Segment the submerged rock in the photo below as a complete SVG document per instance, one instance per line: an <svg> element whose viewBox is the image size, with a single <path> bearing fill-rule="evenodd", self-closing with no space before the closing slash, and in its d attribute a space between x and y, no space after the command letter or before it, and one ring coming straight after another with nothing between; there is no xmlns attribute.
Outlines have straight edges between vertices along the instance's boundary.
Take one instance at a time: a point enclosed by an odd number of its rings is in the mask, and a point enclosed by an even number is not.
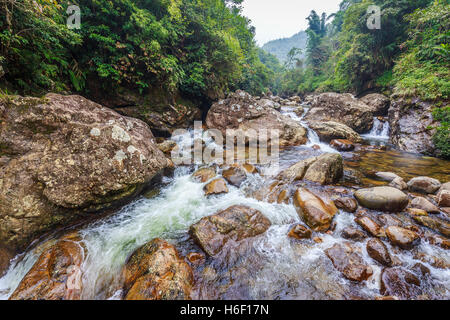
<svg viewBox="0 0 450 320"><path fill-rule="evenodd" d="M210 216L202 218L199 222L190 227L190 233L195 241L208 255L213 256L219 253L229 240L237 242L247 238L254 237L265 232L271 226L271 222L259 211L245 206L236 205Z"/></svg>
<svg viewBox="0 0 450 320"><path fill-rule="evenodd" d="M399 227L395 226L391 226L386 229L386 234L392 244L396 245L403 249L410 249L419 243L420 239L419 235L415 232Z"/></svg>
<svg viewBox="0 0 450 320"><path fill-rule="evenodd" d="M362 133L370 131L373 125L373 115L372 110L369 106L355 98L351 94L323 93L313 98L310 109L306 115L304 120L313 121L333 121L345 124L357 132Z"/></svg>
<svg viewBox="0 0 450 320"><path fill-rule="evenodd" d="M174 246L163 240L159 239L155 239L135 251L128 260L123 270L125 299L129 300L189 300L194 281L192 271L188 264L180 257L178 252Z"/></svg>
<svg viewBox="0 0 450 320"><path fill-rule="evenodd" d="M391 266L392 264L392 259L386 246L381 240L374 238L372 238L367 242L366 247L367 252L370 257L383 265L387 266Z"/></svg>
<svg viewBox="0 0 450 320"><path fill-rule="evenodd" d="M351 141L343 139L335 139L331 141L330 146L340 151L351 151L355 149L355 146Z"/></svg>
<svg viewBox="0 0 450 320"><path fill-rule="evenodd" d="M412 191L419 192L427 194L433 194L437 192L440 188L441 187L441 183L436 179L431 178L427 177L417 177L412 179L408 182L408 184L409 190Z"/></svg>
<svg viewBox="0 0 450 320"><path fill-rule="evenodd" d="M429 217L430 216L414 216L413 218L416 222L437 232L447 237L450 237L450 223L441 219Z"/></svg>
<svg viewBox="0 0 450 320"><path fill-rule="evenodd" d="M17 288L11 296L9 300L80 300L82 289L82 271L81 267L86 255L85 249L81 242L81 239L75 235L63 238L42 253L31 269L22 280Z"/></svg>
<svg viewBox="0 0 450 320"><path fill-rule="evenodd" d="M139 120L125 117L80 96L64 96L56 94L47 94L43 99L16 97L8 99L0 99L0 136L1 154L7 156L9 160L5 163L1 163L0 178L0 242L13 249L23 249L31 240L48 231L80 219L84 212L94 212L119 206L139 193L166 168L170 167L171 163L157 147L152 133L147 125Z"/></svg>
<svg viewBox="0 0 450 320"><path fill-rule="evenodd" d="M399 267L393 268L387 268L382 271L381 278L381 284L380 293L386 296L393 296L397 297L401 299L409 300L415 298L422 293L420 280L413 274L403 268Z"/></svg>
<svg viewBox="0 0 450 320"><path fill-rule="evenodd" d="M251 130L258 133L269 128L273 130L279 130L279 142L281 146L301 145L307 143L307 131L300 124L289 117L282 114L261 102L257 100L247 93L239 90L226 99L212 105L208 113L206 120L207 127L210 129L218 129L225 136L228 129L242 130L246 134L250 135ZM269 140L268 145L272 144Z"/></svg>
<svg viewBox="0 0 450 320"><path fill-rule="evenodd" d="M321 141L329 142L335 139L345 139L350 141L354 143L359 143L363 141L362 137L356 132L351 128L342 123L331 121L321 122L323 121L309 121L308 123L309 127L315 131L319 137Z"/></svg>
<svg viewBox="0 0 450 320"><path fill-rule="evenodd" d="M401 191L395 188L383 186L384 187L377 187L366 189L361 189L355 192L355 197L361 205L367 208L375 210L394 212L399 212L403 210L407 206L409 201L407 195Z"/></svg>
<svg viewBox="0 0 450 320"><path fill-rule="evenodd" d="M378 172L374 174L376 175L375 176L381 180L390 182L396 179L396 178L400 178L399 176L394 173L390 172Z"/></svg>
<svg viewBox="0 0 450 320"><path fill-rule="evenodd" d="M345 242L344 244L336 244L332 247L325 250L326 254L332 262L335 268L343 274L347 279L360 282L368 279L373 273L372 268L364 262L363 258L357 253L356 253L354 248Z"/></svg>
<svg viewBox="0 0 450 320"><path fill-rule="evenodd" d="M325 197L320 197L305 188L299 188L294 195L294 204L298 214L303 221L314 231L325 231L329 229L334 216L338 211L332 200Z"/></svg>

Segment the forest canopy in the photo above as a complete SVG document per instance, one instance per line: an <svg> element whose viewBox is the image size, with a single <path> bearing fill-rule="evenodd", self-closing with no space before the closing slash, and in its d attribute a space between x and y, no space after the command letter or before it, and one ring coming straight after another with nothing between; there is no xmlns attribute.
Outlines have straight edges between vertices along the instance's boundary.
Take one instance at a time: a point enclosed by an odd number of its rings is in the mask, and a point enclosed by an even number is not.
<svg viewBox="0 0 450 320"><path fill-rule="evenodd" d="M68 2L53 0L3 0L0 5L0 74L3 89L26 94L35 94L48 91L89 93L90 83L101 83L104 90L113 90L118 87L125 87L144 93L149 87L158 88L168 93L179 92L202 99L215 99L230 90L242 88L258 95L270 85L272 72L260 62L258 49L254 40L254 30L249 20L241 15L241 0L79 0L72 2L81 8L81 29L68 29L66 25Z"/></svg>

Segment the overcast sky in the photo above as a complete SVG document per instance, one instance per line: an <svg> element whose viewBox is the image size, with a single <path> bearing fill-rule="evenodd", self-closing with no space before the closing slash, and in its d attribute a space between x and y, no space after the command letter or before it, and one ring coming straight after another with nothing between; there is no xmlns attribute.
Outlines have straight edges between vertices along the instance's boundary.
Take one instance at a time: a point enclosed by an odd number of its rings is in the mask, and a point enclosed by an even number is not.
<svg viewBox="0 0 450 320"><path fill-rule="evenodd" d="M323 12L330 14L337 11L342 0L317 0L313 1L307 0L244 0L243 7L243 14L252 20L252 25L256 27L256 39L259 45L263 45L268 41L291 36L298 32L307 28L307 23L306 18L312 10L316 10L319 15Z"/></svg>

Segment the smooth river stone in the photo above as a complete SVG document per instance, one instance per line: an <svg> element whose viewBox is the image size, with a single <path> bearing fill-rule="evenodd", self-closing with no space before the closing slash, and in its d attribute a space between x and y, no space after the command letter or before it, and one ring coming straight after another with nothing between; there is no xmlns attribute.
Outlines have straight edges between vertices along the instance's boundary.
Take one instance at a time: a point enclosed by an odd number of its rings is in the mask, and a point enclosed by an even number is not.
<svg viewBox="0 0 450 320"><path fill-rule="evenodd" d="M401 191L395 188L391 187L384 186L382 187L377 187L365 189L361 189L357 191L354 195L360 204L361 205L367 208L375 210L393 212L400 212L405 209L409 201L407 195Z"/></svg>

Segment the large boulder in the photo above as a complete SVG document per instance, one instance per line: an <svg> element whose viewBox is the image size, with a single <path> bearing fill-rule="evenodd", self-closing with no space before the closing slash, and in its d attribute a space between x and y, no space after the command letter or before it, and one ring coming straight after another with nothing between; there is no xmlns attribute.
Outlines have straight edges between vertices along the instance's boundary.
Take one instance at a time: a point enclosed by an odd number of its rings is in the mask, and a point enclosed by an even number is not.
<svg viewBox="0 0 450 320"><path fill-rule="evenodd" d="M434 194L440 189L441 185L440 181L436 179L428 177L416 177L412 179L407 183L407 184L410 191L413 191L428 194Z"/></svg>
<svg viewBox="0 0 450 320"><path fill-rule="evenodd" d="M429 103L421 101L417 99L408 99L400 98L393 101L389 110L390 138L392 143L402 150L410 152L436 156L438 153L435 148L433 137L435 133L435 129L429 129L436 127L439 123L434 120L432 114L433 105Z"/></svg>
<svg viewBox="0 0 450 320"><path fill-rule="evenodd" d="M325 252L328 257L332 262L335 268L339 271L348 279L354 281L360 282L366 280L373 274L373 270L356 251L354 247L347 243L341 244L336 244L330 248L326 249Z"/></svg>
<svg viewBox="0 0 450 320"><path fill-rule="evenodd" d="M305 188L299 188L294 195L294 205L300 218L314 231L325 231L330 228L333 218L338 211L332 200L324 196L318 196Z"/></svg>
<svg viewBox="0 0 450 320"><path fill-rule="evenodd" d="M80 96L65 96L54 94L48 94L44 98L12 97L0 100L0 194L0 241L10 248L19 249L24 248L32 239L47 231L79 219L88 213L111 208L122 204L136 195L171 163L156 146L153 136L148 126L140 120L125 117Z"/></svg>
<svg viewBox="0 0 450 320"><path fill-rule="evenodd" d="M364 103L370 107L372 112L375 116L382 116L387 115L390 105L390 99L382 94L375 93L373 94L369 94L361 98L360 97L360 101Z"/></svg>
<svg viewBox="0 0 450 320"><path fill-rule="evenodd" d="M305 117L305 120L310 121L332 121L342 123L359 133L369 132L373 126L373 116L372 109L364 103L360 101L350 94L324 93L314 97L311 103L311 107Z"/></svg>
<svg viewBox="0 0 450 320"><path fill-rule="evenodd" d="M346 139L355 143L359 143L363 141L362 137L350 127L344 124L338 122L330 121L323 122L321 121L309 121L308 123L309 127L315 131L319 137L321 141L329 142L335 139Z"/></svg>
<svg viewBox="0 0 450 320"><path fill-rule="evenodd" d="M195 120L202 120L202 110L198 107L196 102L187 100L175 92L172 96L158 88L149 89L150 92L146 94L141 94L122 88L118 88L112 95L109 91L106 95L105 90L101 88L96 88L90 92L92 100L121 114L130 117L139 119L148 124L154 134L158 136L168 137L172 135L173 131L180 128L188 128L192 126ZM92 82L89 88L97 87Z"/></svg>
<svg viewBox="0 0 450 320"><path fill-rule="evenodd" d="M365 189L361 189L357 191L354 195L360 204L365 207L370 209L383 211L394 212L401 212L407 206L409 201L407 195L398 189L391 187L382 186L384 187L377 187Z"/></svg>
<svg viewBox="0 0 450 320"><path fill-rule="evenodd" d="M195 224L190 227L190 233L194 240L208 255L213 256L219 253L229 241L238 242L246 238L254 237L263 233L271 226L271 222L259 211L245 206L235 205L217 213L211 216L205 217Z"/></svg>
<svg viewBox="0 0 450 320"><path fill-rule="evenodd" d="M164 240L159 239L155 239L138 249L131 255L123 269L124 281L124 291L126 300L186 300L190 299L191 290L194 283L194 279L192 271L189 266L179 254L175 247Z"/></svg>
<svg viewBox="0 0 450 320"><path fill-rule="evenodd" d="M288 182L305 179L311 181L319 183L323 185L332 184L337 182L343 177L343 159L341 155L336 153L325 153L318 157L314 157L299 161L295 164L279 173L277 177L277 180Z"/></svg>
<svg viewBox="0 0 450 320"><path fill-rule="evenodd" d="M12 300L77 300L81 299L82 287L82 264L86 255L86 250L83 245L80 238L75 234L64 237L42 253L31 269L22 280L10 298Z"/></svg>
<svg viewBox="0 0 450 320"><path fill-rule="evenodd" d="M337 183L341 179L343 175L343 159L341 155L336 153L326 153L319 156L307 169L303 179L319 183L319 184L326 185Z"/></svg>
<svg viewBox="0 0 450 320"><path fill-rule="evenodd" d="M206 124L209 129L219 129L225 138L228 129L240 130L249 137L253 138L249 130L254 130L257 134L263 130L279 130L279 142L281 146L299 145L307 143L307 131L300 124L289 117L282 114L266 104L261 102L261 100L257 100L247 93L243 91L237 91L226 99L213 104L207 115Z"/></svg>

